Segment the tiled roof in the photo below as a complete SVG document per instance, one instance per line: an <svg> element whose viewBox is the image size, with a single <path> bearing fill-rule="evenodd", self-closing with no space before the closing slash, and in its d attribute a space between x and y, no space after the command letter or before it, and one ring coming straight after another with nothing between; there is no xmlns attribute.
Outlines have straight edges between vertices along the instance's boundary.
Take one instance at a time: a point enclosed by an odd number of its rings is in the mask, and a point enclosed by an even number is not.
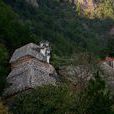
<svg viewBox="0 0 114 114"><path fill-rule="evenodd" d="M114 61L114 58L112 57L106 57L105 61L108 61L106 62L110 61Z"/></svg>
<svg viewBox="0 0 114 114"><path fill-rule="evenodd" d="M31 56L40 60L43 60L43 58L42 54L37 51L41 48L39 46L33 43L30 43L20 48L16 49L12 56L10 60L10 63L12 63L19 59L20 58L24 56L28 56L27 55Z"/></svg>

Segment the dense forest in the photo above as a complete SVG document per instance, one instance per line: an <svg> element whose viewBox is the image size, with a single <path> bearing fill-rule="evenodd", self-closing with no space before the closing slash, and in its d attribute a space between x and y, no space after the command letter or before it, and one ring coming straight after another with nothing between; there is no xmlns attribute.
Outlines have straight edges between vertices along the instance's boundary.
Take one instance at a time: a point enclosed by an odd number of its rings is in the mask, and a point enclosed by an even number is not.
<svg viewBox="0 0 114 114"><path fill-rule="evenodd" d="M38 0L38 7L34 7L26 2L26 0L0 0L0 95L2 95L4 89L7 85L6 78L10 69L8 62L11 56L15 49L20 47L28 43L32 42L38 44L43 40L48 40L51 44L52 50L52 54L51 63L57 68L63 65L69 64L71 63L70 59L75 57L75 55L77 56L86 52L88 54L92 55L96 60L104 58L107 56L114 56L114 34L111 34L111 31L114 27L114 4L113 0L95 0L97 6L92 12L88 13L84 10L77 4L71 4L70 1L64 2L64 0ZM95 73L95 80L91 80L86 89L79 93L72 92L69 88L65 83L60 87L41 87L35 90L32 90L29 94L27 93L22 94L16 97L15 100L14 106L11 106L10 109L14 114L76 114L108 114L112 114L112 107L113 103L112 102L110 93L105 87L105 82L100 78L99 73ZM7 114L8 110L1 102L0 109L7 111L3 114ZM98 103L95 102L98 100Z"/></svg>

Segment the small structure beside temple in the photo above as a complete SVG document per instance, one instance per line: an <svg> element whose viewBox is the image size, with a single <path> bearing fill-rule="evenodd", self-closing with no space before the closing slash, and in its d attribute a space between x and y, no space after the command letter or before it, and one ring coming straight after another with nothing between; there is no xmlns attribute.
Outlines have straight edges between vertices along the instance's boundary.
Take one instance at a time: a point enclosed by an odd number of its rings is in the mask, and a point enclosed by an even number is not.
<svg viewBox="0 0 114 114"><path fill-rule="evenodd" d="M110 67L114 68L114 57L106 57L106 61L105 61Z"/></svg>
<svg viewBox="0 0 114 114"><path fill-rule="evenodd" d="M46 85L50 84L52 85L56 85L57 74L54 68L50 63L49 65L50 59L50 54L51 50L50 47L49 42L45 41L47 42L40 42L39 46L33 43L30 43L20 48L16 49L12 56L10 61L11 67L11 71L7 78L7 82L9 83L9 87L5 90L4 95L5 96L10 96L22 91L26 91L25 90L34 88L38 86Z"/></svg>

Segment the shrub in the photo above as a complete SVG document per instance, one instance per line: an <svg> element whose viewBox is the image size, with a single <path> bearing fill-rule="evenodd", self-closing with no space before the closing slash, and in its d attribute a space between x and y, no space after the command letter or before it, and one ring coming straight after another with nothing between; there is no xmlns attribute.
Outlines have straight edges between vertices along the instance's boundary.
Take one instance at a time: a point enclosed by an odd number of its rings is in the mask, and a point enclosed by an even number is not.
<svg viewBox="0 0 114 114"><path fill-rule="evenodd" d="M3 106L3 103L0 99L0 114L11 114L8 110L8 106L7 108L4 104Z"/></svg>
<svg viewBox="0 0 114 114"><path fill-rule="evenodd" d="M90 81L87 88L83 91L78 94L76 94L74 98L73 109L76 113L77 111L77 114L111 114L112 110L111 108L112 104L112 98L108 89L106 88L105 83L101 78L99 74L100 73L96 73L94 79L90 80Z"/></svg>
<svg viewBox="0 0 114 114"><path fill-rule="evenodd" d="M56 87L50 86L39 87L29 92L24 93L17 96L14 101L15 101L11 108L14 114L111 114L111 111L112 101L110 93L106 87L105 84L105 82L100 78L99 73L96 73L94 79L90 80L90 81L87 88L81 91L72 91L66 86L60 86Z"/></svg>
<svg viewBox="0 0 114 114"><path fill-rule="evenodd" d="M7 66L8 54L7 49L5 48L6 47L1 44L0 45L0 94L1 94L6 84L6 79L8 68L5 66Z"/></svg>
<svg viewBox="0 0 114 114"><path fill-rule="evenodd" d="M67 113L69 109L70 99L71 99L70 92L66 87L60 87L46 86L48 87L44 86L46 87L40 87L31 91L32 92L22 94L16 97L15 102L12 108L12 109L14 113L15 114L65 114L66 111Z"/></svg>

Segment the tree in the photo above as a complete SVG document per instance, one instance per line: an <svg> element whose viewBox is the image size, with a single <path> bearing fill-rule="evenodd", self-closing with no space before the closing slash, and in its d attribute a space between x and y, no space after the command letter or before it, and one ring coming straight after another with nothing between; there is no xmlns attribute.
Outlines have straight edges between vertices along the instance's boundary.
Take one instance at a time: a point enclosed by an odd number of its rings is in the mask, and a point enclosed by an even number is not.
<svg viewBox="0 0 114 114"><path fill-rule="evenodd" d="M0 114L13 114L9 112L8 107L4 105L2 101L0 99Z"/></svg>
<svg viewBox="0 0 114 114"><path fill-rule="evenodd" d="M12 112L15 114L37 114L71 114L69 113L78 114L111 114L112 98L109 91L108 90L105 85L105 83L101 78L99 73L96 73L93 79L90 80L87 87L81 91L72 91L66 86L57 86L59 87L50 86L38 87L37 89L33 89L32 91L25 92L15 97L14 102L11 108Z"/></svg>
<svg viewBox="0 0 114 114"><path fill-rule="evenodd" d="M94 78L89 81L88 86L85 90L80 92L81 93L76 94L74 98L74 102L73 105L74 103L73 109L76 113L77 111L77 114L111 114L112 98L109 91L106 87L105 83L100 76L99 72L97 72L96 74L95 72Z"/></svg>
<svg viewBox="0 0 114 114"><path fill-rule="evenodd" d="M12 107L11 107L14 114L64 114L68 112L69 112L70 103L71 99L70 91L68 91L68 90L65 86L63 87L43 86L45 87L39 87L36 89L34 89L30 92L26 92L28 93L21 94L15 98L15 101Z"/></svg>

